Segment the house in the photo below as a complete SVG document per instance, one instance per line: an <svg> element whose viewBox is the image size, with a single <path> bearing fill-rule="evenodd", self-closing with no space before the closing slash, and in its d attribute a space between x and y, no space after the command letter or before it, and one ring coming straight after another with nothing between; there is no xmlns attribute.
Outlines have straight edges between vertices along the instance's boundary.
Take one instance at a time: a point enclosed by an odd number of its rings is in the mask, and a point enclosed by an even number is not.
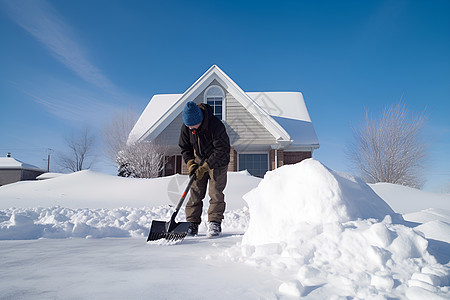
<svg viewBox="0 0 450 300"><path fill-rule="evenodd" d="M29 180L34 180L40 175L47 172L35 166L28 164L22 162L13 158L9 152L5 157L0 157L0 186L20 181Z"/></svg>
<svg viewBox="0 0 450 300"><path fill-rule="evenodd" d="M267 170L272 170L285 164L292 164L311 157L314 150L319 148L319 143L302 94L298 92L245 92L226 74L218 66L213 65L193 84L182 94L159 94L153 96L129 135L128 144L146 140L165 145L169 157L164 169L164 175L171 175L175 173L181 173L186 174L187 170L181 157L178 142L181 127L183 123L182 116L182 111L187 101L203 102L211 105L216 116L224 122L230 139L231 147L231 160L229 166L229 171L248 170L252 175L262 177Z"/></svg>

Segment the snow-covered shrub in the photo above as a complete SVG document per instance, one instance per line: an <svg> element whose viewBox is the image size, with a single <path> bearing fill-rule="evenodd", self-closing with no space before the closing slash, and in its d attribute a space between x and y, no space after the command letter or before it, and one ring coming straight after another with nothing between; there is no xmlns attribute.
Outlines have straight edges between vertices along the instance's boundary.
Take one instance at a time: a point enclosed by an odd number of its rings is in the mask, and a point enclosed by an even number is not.
<svg viewBox="0 0 450 300"><path fill-rule="evenodd" d="M147 141L142 141L124 147L117 155L116 162L119 166L118 175L123 177L144 178L153 178L158 177L163 168L165 156L163 147Z"/></svg>

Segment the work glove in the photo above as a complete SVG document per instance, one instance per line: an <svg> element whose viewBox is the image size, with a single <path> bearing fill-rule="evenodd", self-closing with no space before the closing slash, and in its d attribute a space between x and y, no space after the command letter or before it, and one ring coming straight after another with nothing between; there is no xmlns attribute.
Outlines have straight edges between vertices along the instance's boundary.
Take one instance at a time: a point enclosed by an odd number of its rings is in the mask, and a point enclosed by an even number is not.
<svg viewBox="0 0 450 300"><path fill-rule="evenodd" d="M197 180L201 180L205 174L209 172L210 168L206 161L202 166L198 167L196 171L195 172L196 178Z"/></svg>
<svg viewBox="0 0 450 300"><path fill-rule="evenodd" d="M187 164L189 175L190 178L192 176L195 175L196 170L200 167L199 166L195 161L195 159L192 159L188 161Z"/></svg>

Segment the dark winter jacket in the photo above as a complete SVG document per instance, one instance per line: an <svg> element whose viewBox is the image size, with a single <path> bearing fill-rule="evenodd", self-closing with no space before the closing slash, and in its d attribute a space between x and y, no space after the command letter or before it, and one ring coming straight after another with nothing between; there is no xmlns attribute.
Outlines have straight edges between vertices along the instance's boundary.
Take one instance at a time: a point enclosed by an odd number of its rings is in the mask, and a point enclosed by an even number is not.
<svg viewBox="0 0 450 300"><path fill-rule="evenodd" d="M230 141L224 125L221 120L214 116L210 105L202 103L199 106L203 112L204 118L201 126L197 129L190 130L187 126L183 124L181 130L179 141L179 144L184 161L187 162L196 157L200 159L206 158L206 161L211 169L223 167L228 165L230 161Z"/></svg>

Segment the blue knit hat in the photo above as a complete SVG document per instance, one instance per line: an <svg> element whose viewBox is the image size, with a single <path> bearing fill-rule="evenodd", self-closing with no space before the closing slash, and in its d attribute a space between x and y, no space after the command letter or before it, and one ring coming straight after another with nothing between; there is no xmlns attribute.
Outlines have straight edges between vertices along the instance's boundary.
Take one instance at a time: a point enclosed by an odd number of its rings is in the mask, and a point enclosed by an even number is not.
<svg viewBox="0 0 450 300"><path fill-rule="evenodd" d="M193 126L199 124L203 121L203 113L199 106L195 103L191 101L187 102L185 107L183 111L183 120L185 125L188 126Z"/></svg>

